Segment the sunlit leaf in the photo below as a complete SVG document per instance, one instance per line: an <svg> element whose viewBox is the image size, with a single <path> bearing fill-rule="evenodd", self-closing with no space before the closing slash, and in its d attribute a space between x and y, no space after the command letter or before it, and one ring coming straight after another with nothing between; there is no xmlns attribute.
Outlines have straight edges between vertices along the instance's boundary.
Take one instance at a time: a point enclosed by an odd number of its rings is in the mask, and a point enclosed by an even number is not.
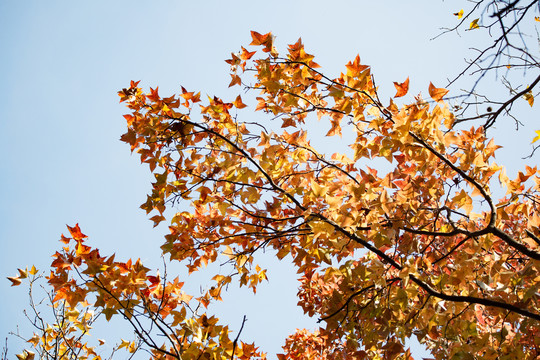
<svg viewBox="0 0 540 360"><path fill-rule="evenodd" d="M534 97L531 89L530 91L524 94L523 97L528 103L531 107L533 106L534 102Z"/></svg>
<svg viewBox="0 0 540 360"><path fill-rule="evenodd" d="M248 106L243 103L240 95L238 95L233 103L233 104L236 108L241 109L246 107Z"/></svg>
<svg viewBox="0 0 540 360"><path fill-rule="evenodd" d="M407 77L407 79L402 83L400 83L394 82L394 85L397 91L395 96L393 97L401 97L407 94L409 87L409 77Z"/></svg>
<svg viewBox="0 0 540 360"><path fill-rule="evenodd" d="M448 93L448 90L443 88L436 88L430 81L429 90L429 94L432 99L438 102L441 101L442 101L443 97Z"/></svg>
<svg viewBox="0 0 540 360"><path fill-rule="evenodd" d="M475 29L479 28L479 27L478 23L479 19L474 19L470 24L469 29Z"/></svg>
<svg viewBox="0 0 540 360"><path fill-rule="evenodd" d="M17 277L7 277L7 279L11 281L11 286L17 286L21 284L21 279Z"/></svg>

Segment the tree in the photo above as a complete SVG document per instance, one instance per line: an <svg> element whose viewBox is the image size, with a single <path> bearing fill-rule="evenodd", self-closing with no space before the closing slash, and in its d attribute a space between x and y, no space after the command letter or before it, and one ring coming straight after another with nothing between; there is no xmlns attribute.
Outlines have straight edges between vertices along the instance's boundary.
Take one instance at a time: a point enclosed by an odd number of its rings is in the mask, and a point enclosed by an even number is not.
<svg viewBox="0 0 540 360"><path fill-rule="evenodd" d="M513 180L506 175L504 167L493 160L498 147L486 131L523 96L532 105L534 83L515 94L497 110L475 116L488 121L464 128L468 114L448 104L448 90L428 84L429 100L417 95L411 102L397 104L408 92L408 79L395 85L397 93L386 105L380 100L371 70L356 57L336 79L324 74L299 39L282 56L274 46L272 34L251 33L255 52L245 48L230 57L232 87L238 85L255 94L255 109L271 118L254 121L242 121L246 106L240 94L231 102L213 96L203 103L199 94L183 88L180 94L162 98L157 88L145 93L136 81L118 93L131 112L125 116L129 130L121 137L151 170L156 177L143 208L156 226L170 217L169 232L161 248L171 263L178 261L194 273L213 261L226 261L230 271L215 274L213 287L196 297L182 291L183 280L154 273L138 260L120 261L100 253L76 225L68 227L69 237L62 235L63 248L55 253L48 277L56 324L49 325L33 304L33 323L37 331L29 341L34 349L24 351L18 358L99 358L97 347L88 344L86 338L96 317L124 317L138 335L136 341L123 341L113 351L125 348L131 353L146 349L154 359L188 359L265 358L265 354L254 345L241 342L241 330L234 335L205 310L234 282L255 290L266 278L266 270L256 265L257 254L265 249L274 251L277 258L292 262L299 272L299 304L307 315L318 318L322 326L316 331L301 330L287 338L281 359L412 358L403 342L414 335L438 359L536 359L540 354L539 332L540 232L539 197L540 179L537 168L526 167ZM321 140L312 124L318 121L329 126L326 137L342 136L351 140L348 148L328 156L315 145ZM495 19L505 35L502 44L512 50L503 19L510 14L529 14L515 3L493 2L487 8L499 7ZM34 267L10 279L16 285L29 276L31 288L41 275ZM189 202L189 210L173 213L179 202ZM468 26L472 31L484 25L475 18ZM471 17L482 1L464 18ZM467 96L479 96L472 89Z"/></svg>

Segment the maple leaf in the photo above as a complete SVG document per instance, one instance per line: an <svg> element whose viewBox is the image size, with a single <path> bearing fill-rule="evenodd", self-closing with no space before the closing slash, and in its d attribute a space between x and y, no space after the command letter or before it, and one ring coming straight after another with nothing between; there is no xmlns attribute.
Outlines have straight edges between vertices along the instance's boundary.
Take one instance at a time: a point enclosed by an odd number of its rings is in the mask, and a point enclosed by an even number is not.
<svg viewBox="0 0 540 360"><path fill-rule="evenodd" d="M251 59L251 57L257 52L255 51L251 52L247 51L244 47L241 47L241 50L240 59L245 60L243 61Z"/></svg>
<svg viewBox="0 0 540 360"><path fill-rule="evenodd" d="M448 90L443 88L436 88L430 81L429 89L428 89L430 97L437 102L438 102L442 101L443 97L448 93Z"/></svg>
<svg viewBox="0 0 540 360"><path fill-rule="evenodd" d="M38 272L37 268L33 265L32 264L31 270L28 272L32 275L36 275Z"/></svg>
<svg viewBox="0 0 540 360"><path fill-rule="evenodd" d="M239 76L235 74L230 74L230 75L232 78L231 82L229 83L229 87L231 87L235 85L241 85L241 80L240 76Z"/></svg>
<svg viewBox="0 0 540 360"><path fill-rule="evenodd" d="M536 136L532 141L532 143L533 143L539 140L540 138L540 130L535 130Z"/></svg>
<svg viewBox="0 0 540 360"><path fill-rule="evenodd" d="M394 85L397 91L395 96L393 97L401 97L407 94L409 87L409 77L407 77L407 79L402 83L400 83L394 82Z"/></svg>
<svg viewBox="0 0 540 360"><path fill-rule="evenodd" d="M452 14L456 16L457 16L458 19L461 19L462 18L464 13L463 9L462 8L459 12Z"/></svg>
<svg viewBox="0 0 540 360"><path fill-rule="evenodd" d="M346 65L347 71L347 75L350 76L357 76L364 71L370 68L366 65L361 65L359 55L356 55L354 61L350 62Z"/></svg>
<svg viewBox="0 0 540 360"><path fill-rule="evenodd" d="M273 48L273 44L274 38L272 34L270 32L265 34L261 34L255 31L251 31L252 41L249 45L260 45L264 46L263 52L272 52Z"/></svg>
<svg viewBox="0 0 540 360"><path fill-rule="evenodd" d="M233 104L236 108L241 109L246 107L248 106L243 103L240 95L238 95L233 103Z"/></svg>
<svg viewBox="0 0 540 360"><path fill-rule="evenodd" d="M22 282L20 278L18 277L7 277L7 279L11 281L11 286L17 286L21 284Z"/></svg>
<svg viewBox="0 0 540 360"><path fill-rule="evenodd" d="M87 238L87 236L82 233L78 224L78 223L73 227L69 227L71 226L66 225L73 239L77 241L81 241L85 238Z"/></svg>
<svg viewBox="0 0 540 360"><path fill-rule="evenodd" d="M475 19L470 23L469 30L471 30L479 28L479 27L478 23L479 19Z"/></svg>
<svg viewBox="0 0 540 360"><path fill-rule="evenodd" d="M532 90L530 90L530 91L524 94L523 97L528 103L531 107L533 106L534 102L534 97L532 93Z"/></svg>
<svg viewBox="0 0 540 360"><path fill-rule="evenodd" d="M147 99L151 100L152 101L159 101L160 99L159 92L158 94L159 87L157 87L154 89L150 88L150 93L146 94Z"/></svg>

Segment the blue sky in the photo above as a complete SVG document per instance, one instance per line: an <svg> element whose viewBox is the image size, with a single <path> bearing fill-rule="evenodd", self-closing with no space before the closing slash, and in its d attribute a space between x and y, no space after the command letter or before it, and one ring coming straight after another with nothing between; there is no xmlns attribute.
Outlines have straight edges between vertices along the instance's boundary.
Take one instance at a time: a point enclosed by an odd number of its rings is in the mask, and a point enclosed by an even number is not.
<svg viewBox="0 0 540 360"><path fill-rule="evenodd" d="M454 34L432 41L442 28L455 22L453 2L423 0L414 2L394 1L237 1L233 3L218 1L84 1L0 1L0 149L2 153L0 225L0 309L0 336L27 326L21 311L27 304L26 288L10 288L5 276L14 276L18 267L35 265L42 270L47 269L65 226L77 223L104 255L116 252L118 258L141 257L149 266L160 266L159 248L166 227L154 228L140 207L150 189L150 173L118 138L125 131L124 106L118 103L117 91L128 85L130 80L140 80L145 88L159 86L162 96L178 92L181 84L191 91L233 99L235 95L227 86L230 80L226 58L251 41L249 30L272 32L277 36L277 47L282 50L300 37L327 74L337 76L347 62L359 53L363 62L372 66L383 100L396 93L391 82L411 79L410 94L427 93L429 81L440 87L460 69L474 35L459 37ZM314 321L304 317L296 304L296 274L292 268L280 263L279 268L269 270L270 282L254 297L247 291L236 291L217 309L233 330L239 328L244 314L249 318L241 338L245 341L254 341L271 354L278 352L286 336L297 328L314 326ZM21 349L21 342L9 337L10 354Z"/></svg>

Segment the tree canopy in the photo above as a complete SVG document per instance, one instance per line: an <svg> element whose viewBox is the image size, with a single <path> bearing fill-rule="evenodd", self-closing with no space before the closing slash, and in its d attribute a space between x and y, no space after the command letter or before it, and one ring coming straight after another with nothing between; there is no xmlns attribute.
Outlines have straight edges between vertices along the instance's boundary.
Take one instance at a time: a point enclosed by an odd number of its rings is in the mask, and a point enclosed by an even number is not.
<svg viewBox="0 0 540 360"><path fill-rule="evenodd" d="M128 109L126 133L121 137L156 176L146 202L141 207L156 225L167 221L170 231L160 248L169 262L179 262L195 273L214 261L227 264L212 278L213 286L197 295L183 292L184 279L147 269L139 259L116 259L114 254L101 254L77 224L70 226L46 276L57 320L51 326L35 312L35 333L28 341L34 347L18 355L20 359L47 358L99 359L99 344L90 345L86 338L98 313L104 318L123 317L134 329L137 339L119 343L111 355L123 347L132 354L145 349L153 359L239 359L266 358L264 350L242 341L242 329L234 333L208 310L233 283L256 291L267 279L266 270L257 264L257 254L267 249L279 260L293 262L299 277L298 303L307 315L319 320L320 329L301 329L287 338L280 359L412 359L404 341L415 336L436 359L536 359L540 355L539 312L540 260L540 173L536 167L525 166L514 178L507 175L504 165L494 162L498 144L487 132L501 116L512 116L511 107L517 100L534 104L533 90L540 77L525 85L510 85L512 97L503 101L486 101L473 87L464 96L453 98L446 86L426 84L427 96L408 95L409 79L394 82L397 94L387 102L380 99L374 73L357 55L336 78L326 75L300 40L281 51L275 47L273 34L251 31L252 42L226 60L231 68L231 86L248 91L228 100L181 88L180 94L161 96L157 87L144 90L136 80L117 94ZM500 66L537 71L538 63L525 46L520 48L511 40L522 17L532 18L537 2L478 2L467 12L456 12L459 25L471 31L502 29L500 38L470 64L479 68L479 76ZM16 286L28 277L31 288L41 275L34 269L19 269L19 275L10 279ZM342 137L346 145L327 154L319 128L326 137ZM471 114L472 104L489 104L488 111ZM481 62L495 50L495 61L486 66ZM251 110L262 114L261 120L250 121ZM512 16L516 25L506 27Z"/></svg>

